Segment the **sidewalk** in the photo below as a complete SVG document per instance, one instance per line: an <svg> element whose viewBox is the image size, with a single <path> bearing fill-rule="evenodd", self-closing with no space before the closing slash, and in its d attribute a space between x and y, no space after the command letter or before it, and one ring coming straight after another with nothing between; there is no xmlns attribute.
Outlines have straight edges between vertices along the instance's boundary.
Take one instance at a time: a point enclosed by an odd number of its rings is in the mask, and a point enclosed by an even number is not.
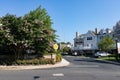
<svg viewBox="0 0 120 80"><path fill-rule="evenodd" d="M54 65L49 64L47 65L36 65L22 66L0 66L0 70L21 70L34 69L39 69L52 68L61 67L68 66L70 64L67 60L63 59L62 60L62 61L58 63L57 63Z"/></svg>

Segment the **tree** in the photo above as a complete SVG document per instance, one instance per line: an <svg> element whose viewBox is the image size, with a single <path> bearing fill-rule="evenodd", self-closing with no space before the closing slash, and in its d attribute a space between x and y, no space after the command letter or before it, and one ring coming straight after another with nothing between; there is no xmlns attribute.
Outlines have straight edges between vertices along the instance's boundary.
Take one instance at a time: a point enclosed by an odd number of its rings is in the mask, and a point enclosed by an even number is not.
<svg viewBox="0 0 120 80"><path fill-rule="evenodd" d="M52 22L49 15L47 14L46 10L41 8L41 6L36 9L32 11L31 11L23 17L24 21L26 21L26 23L29 28L29 33L28 31L32 43L31 46L35 49L36 53L40 53L42 56L42 52L43 53L46 51L50 52L52 50L52 46L51 48L50 44L55 42L56 34L55 36L55 31L56 30L52 29L51 24L52 26Z"/></svg>
<svg viewBox="0 0 120 80"><path fill-rule="evenodd" d="M67 44L65 42L61 42L61 44Z"/></svg>
<svg viewBox="0 0 120 80"><path fill-rule="evenodd" d="M69 42L65 43L68 44L72 44Z"/></svg>
<svg viewBox="0 0 120 80"><path fill-rule="evenodd" d="M115 42L113 38L109 36L107 36L103 37L103 38L98 44L98 48L103 51L107 51L114 48L114 46Z"/></svg>
<svg viewBox="0 0 120 80"><path fill-rule="evenodd" d="M2 46L5 46L9 49L13 51L15 55L15 59L18 59L22 54L20 53L22 53L24 48L27 43L27 34L25 29L23 25L23 21L21 17L17 17L14 15L7 14L7 16L6 14L3 18L2 16L2 23L1 38L2 40L0 44L2 44Z"/></svg>
<svg viewBox="0 0 120 80"><path fill-rule="evenodd" d="M0 47L6 47L13 51L14 51L15 55L15 59L19 59L23 54L22 53L28 49L32 48L36 51L37 55L39 53L41 56L45 51L49 52L53 51L53 49L51 43L55 44L54 43L56 38L55 31L51 26L52 26L52 22L50 17L47 13L45 9L43 9L40 7L38 7L38 8L32 11L31 11L27 14L22 17L18 17L15 15L8 14L4 16L0 19L0 24L2 24L2 26L0 26Z"/></svg>

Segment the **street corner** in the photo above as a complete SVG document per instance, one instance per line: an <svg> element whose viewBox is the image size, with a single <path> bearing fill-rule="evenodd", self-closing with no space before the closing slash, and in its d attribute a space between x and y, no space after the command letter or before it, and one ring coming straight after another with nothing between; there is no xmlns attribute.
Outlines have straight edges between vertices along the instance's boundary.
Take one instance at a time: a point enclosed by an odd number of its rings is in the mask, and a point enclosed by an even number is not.
<svg viewBox="0 0 120 80"><path fill-rule="evenodd" d="M24 70L37 69L41 69L54 68L68 66L70 64L67 60L63 59L62 60L62 61L57 63L53 65L49 64L45 65L32 65L24 66L26 65L14 66L0 66L0 70Z"/></svg>

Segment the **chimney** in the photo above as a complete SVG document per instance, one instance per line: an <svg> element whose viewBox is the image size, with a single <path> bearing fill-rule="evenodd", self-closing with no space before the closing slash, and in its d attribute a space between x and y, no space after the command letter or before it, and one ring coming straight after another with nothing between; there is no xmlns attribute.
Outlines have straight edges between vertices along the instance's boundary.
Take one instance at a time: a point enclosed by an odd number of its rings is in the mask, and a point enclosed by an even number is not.
<svg viewBox="0 0 120 80"><path fill-rule="evenodd" d="M95 28L95 34L98 34L98 30L99 29Z"/></svg>
<svg viewBox="0 0 120 80"><path fill-rule="evenodd" d="M78 39L79 34L80 33L76 32L76 38Z"/></svg>

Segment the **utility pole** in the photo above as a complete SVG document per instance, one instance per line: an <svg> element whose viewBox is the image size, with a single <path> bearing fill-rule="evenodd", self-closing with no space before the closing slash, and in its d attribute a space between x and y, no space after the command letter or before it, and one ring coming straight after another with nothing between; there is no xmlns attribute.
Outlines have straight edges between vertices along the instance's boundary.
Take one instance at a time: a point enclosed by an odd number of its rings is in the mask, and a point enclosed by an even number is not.
<svg viewBox="0 0 120 80"><path fill-rule="evenodd" d="M116 44L116 51L115 56L117 62L118 60L118 44L117 46L118 40L117 39L115 40Z"/></svg>

